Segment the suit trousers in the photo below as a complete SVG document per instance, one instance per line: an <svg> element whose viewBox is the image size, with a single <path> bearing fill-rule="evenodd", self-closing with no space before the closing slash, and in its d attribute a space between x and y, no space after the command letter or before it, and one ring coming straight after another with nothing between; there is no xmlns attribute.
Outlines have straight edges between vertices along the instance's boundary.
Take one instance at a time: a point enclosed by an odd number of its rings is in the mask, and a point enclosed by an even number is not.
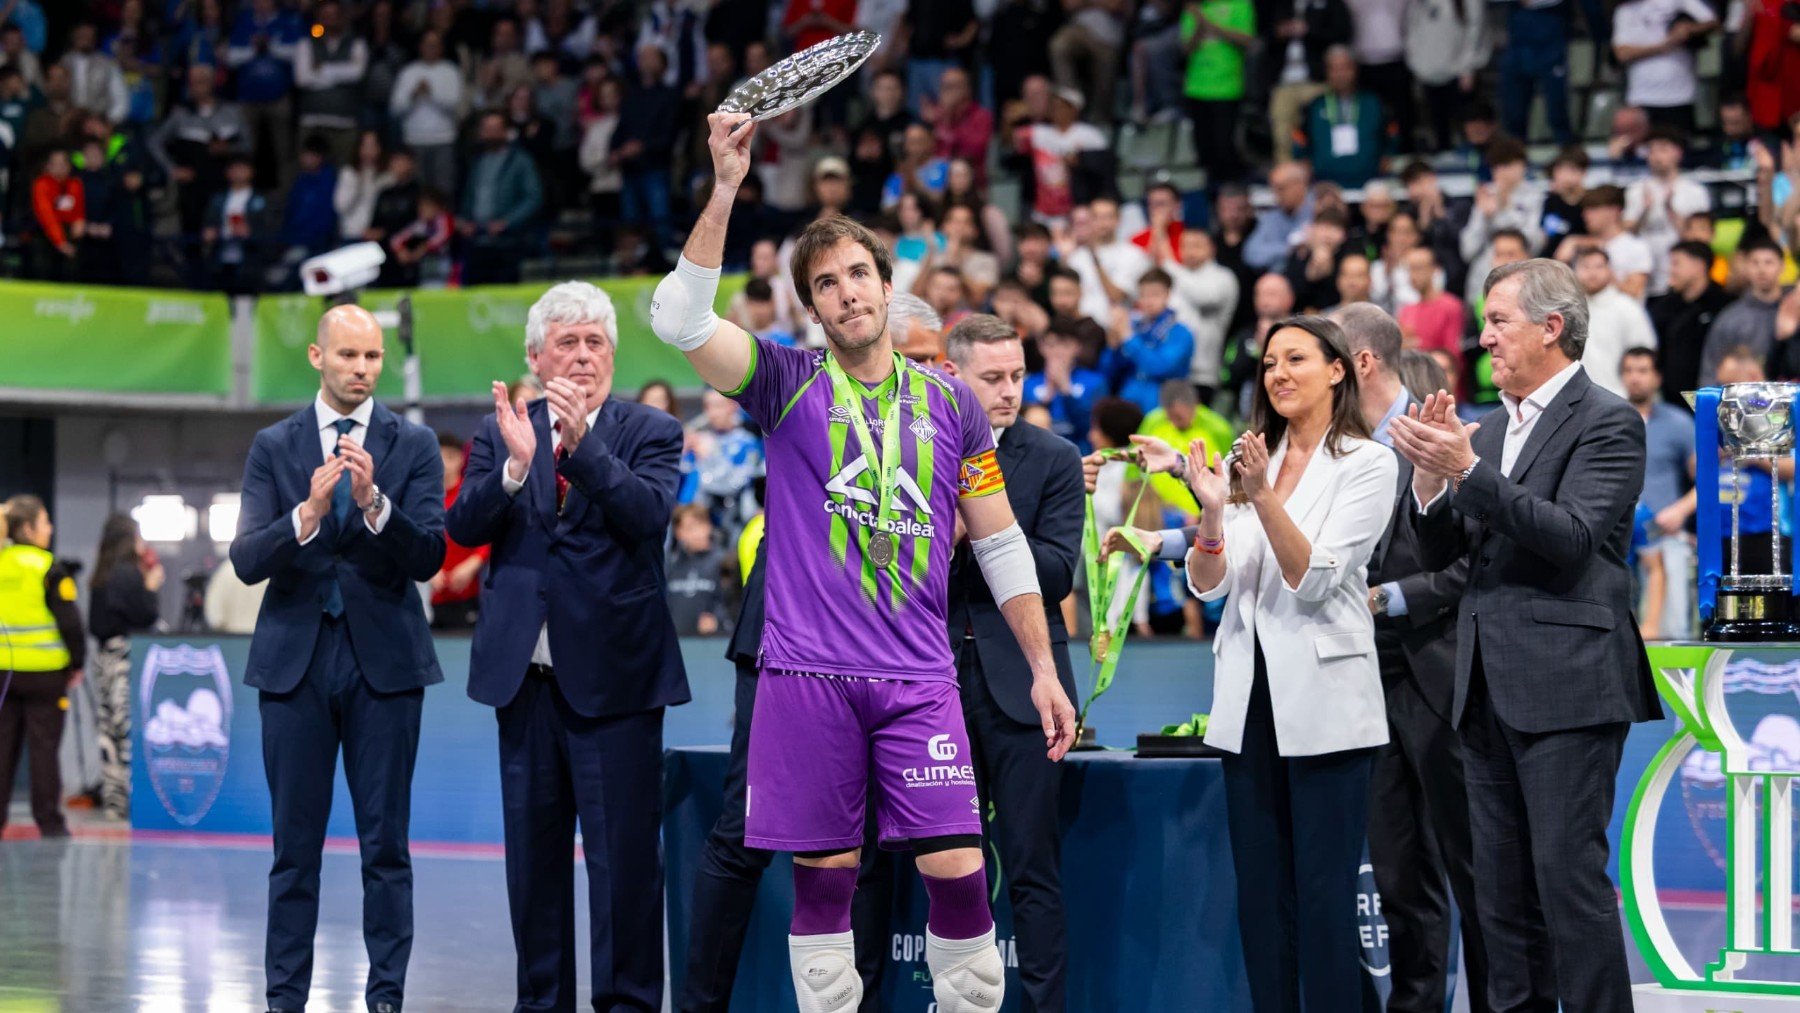
<svg viewBox="0 0 1800 1013"><path fill-rule="evenodd" d="M573 1012L577 1005L574 900L574 839L578 819L589 882L590 951L594 1009L660 1011L663 1001L663 869L661 845L663 709L592 718L575 713L548 670L534 665L515 698L497 710L508 896L517 957L517 1010Z"/></svg>
<svg viewBox="0 0 1800 1013"><path fill-rule="evenodd" d="M723 809L704 845L695 879L686 978L674 1008L682 1013L728 1013L738 965L760 882L775 853L744 846L747 749L759 673L753 661L737 660L734 725L724 786Z"/></svg>
<svg viewBox="0 0 1800 1013"><path fill-rule="evenodd" d="M1238 890L1238 917L1251 1000L1258 1013L1318 1013L1354 1007L1363 989L1356 907L1374 749L1358 749L1314 756L1282 757L1278 750L1268 684L1269 678L1259 641L1255 649L1255 672L1240 752L1222 757L1230 843Z"/></svg>
<svg viewBox="0 0 1800 1013"><path fill-rule="evenodd" d="M989 853L997 858L995 873L1005 882L1012 907L1020 979L1027 1000L1022 1009L1044 1013L1059 1013L1064 1007L1067 950L1066 925L1061 888L1060 807L1062 768L1046 757L1042 728L1017 722L1002 711L989 688L974 640L964 639L959 655L959 681L982 812L991 813Z"/></svg>
<svg viewBox="0 0 1800 1013"><path fill-rule="evenodd" d="M27 755L30 775L30 805L33 818L44 836L63 836L69 832L61 808L62 789L58 753L65 725L67 688L70 677L68 669L51 672L0 672L0 687L5 685L10 674L10 687L0 699L0 830L5 827L7 810L21 754Z"/></svg>
<svg viewBox="0 0 1800 1013"><path fill-rule="evenodd" d="M1560 1008L1588 1013L1627 1013L1634 1008L1616 892L1607 872L1609 849L1606 833L1612 812L1616 778L1628 727L1621 722L1559 732L1525 733L1507 726L1492 709L1482 655L1477 647L1461 731L1474 846L1473 853L1478 913L1489 959L1489 1003L1494 1011L1555 1011Z"/></svg>
<svg viewBox="0 0 1800 1013"><path fill-rule="evenodd" d="M341 744L361 854L364 938L370 964L365 996L370 1007L381 1001L400 1007L413 936L413 880L409 847L410 793L419 735L423 688L388 694L374 691L364 679L343 620L323 620L304 678L286 694L260 693L264 767L271 795L274 855L270 873L265 961L268 1005L276 1009L304 1010L312 976L313 944L318 914L321 856L332 803L334 773Z"/></svg>
<svg viewBox="0 0 1800 1013"><path fill-rule="evenodd" d="M1456 729L1428 706L1414 679L1406 677L1386 691L1391 742L1377 751L1371 785L1368 837L1369 855L1389 932L1391 988L1386 1008L1390 1013L1441 1013L1445 1008L1450 957L1451 897L1455 898L1472 1013L1486 1011L1487 958L1478 920L1467 790L1464 782L1462 748Z"/></svg>

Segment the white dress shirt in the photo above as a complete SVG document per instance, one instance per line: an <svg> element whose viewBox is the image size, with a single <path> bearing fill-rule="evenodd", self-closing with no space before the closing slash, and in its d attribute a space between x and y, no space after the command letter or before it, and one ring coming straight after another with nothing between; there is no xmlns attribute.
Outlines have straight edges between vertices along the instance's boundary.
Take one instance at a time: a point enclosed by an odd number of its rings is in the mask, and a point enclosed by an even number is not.
<svg viewBox="0 0 1800 1013"><path fill-rule="evenodd" d="M531 658L532 663L546 667L553 667L548 640L547 622L541 629ZM502 463L502 481L503 489L508 496L514 496L524 485L524 481L514 481L507 466ZM557 433L560 423L555 411L546 406L552 433ZM595 425L600 409L595 407L586 417L587 431L591 432ZM553 436L552 445L548 450L553 454L559 441Z"/></svg>
<svg viewBox="0 0 1800 1013"><path fill-rule="evenodd" d="M1522 400L1503 392L1501 398L1508 414L1508 424L1504 438L1501 471L1510 478L1514 466L1540 416L1581 367L1581 362L1573 362L1559 371Z"/></svg>
<svg viewBox="0 0 1800 1013"><path fill-rule="evenodd" d="M1655 328L1642 302L1609 285L1599 292L1588 295L1590 317L1587 340L1581 360L1593 382L1622 397L1625 393L1620 368L1624 353L1635 346L1655 350L1658 344Z"/></svg>
<svg viewBox="0 0 1800 1013"><path fill-rule="evenodd" d="M329 462L337 447L339 436L334 424L340 419L348 417L356 423L347 436L360 447L365 444L374 405L373 399L366 399L346 417L327 405L321 395L316 395L314 408L319 427L318 435L324 460ZM372 522L363 512L364 523L371 533L380 534L391 513L393 503L389 500ZM317 525L311 534L302 536L300 504L295 507L292 516L296 537L303 546L319 534Z"/></svg>

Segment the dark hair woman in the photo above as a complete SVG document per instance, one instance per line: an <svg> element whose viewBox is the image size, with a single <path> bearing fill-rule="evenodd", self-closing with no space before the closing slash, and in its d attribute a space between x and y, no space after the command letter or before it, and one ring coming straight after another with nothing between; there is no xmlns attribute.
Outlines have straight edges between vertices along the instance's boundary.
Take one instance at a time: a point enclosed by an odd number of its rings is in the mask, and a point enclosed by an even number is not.
<svg viewBox="0 0 1800 1013"><path fill-rule="evenodd" d="M142 541L135 519L115 513L105 521L90 585L89 629L100 648L92 657L88 671L96 701L97 736L101 763L100 805L107 816L123 820L129 816L131 741L130 696L130 635L151 629L159 619L158 593L164 582L164 570Z"/></svg>
<svg viewBox="0 0 1800 1013"><path fill-rule="evenodd" d="M1239 887L1238 917L1253 1004L1258 1010L1338 1008L1361 987L1354 908L1374 750L1389 738L1368 600L1367 563L1390 518L1397 479L1396 455L1372 439L1359 409L1356 377L1344 335L1333 321L1303 315L1273 325L1258 372L1250 427L1223 461L1197 440L1189 450L1187 480L1203 510L1198 535L1186 558L1191 589L1205 602L1231 596L1217 633L1214 696L1206 742L1221 749L1231 846Z"/></svg>

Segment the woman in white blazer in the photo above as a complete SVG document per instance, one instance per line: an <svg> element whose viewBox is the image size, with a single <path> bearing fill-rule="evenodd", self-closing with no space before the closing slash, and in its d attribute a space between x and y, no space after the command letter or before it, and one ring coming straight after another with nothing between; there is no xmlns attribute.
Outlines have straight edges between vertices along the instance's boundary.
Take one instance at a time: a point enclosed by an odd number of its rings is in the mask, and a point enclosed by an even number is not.
<svg viewBox="0 0 1800 1013"><path fill-rule="evenodd" d="M1189 584L1204 602L1228 598L1215 642L1215 690L1206 742L1221 749L1243 947L1253 1003L1259 1012L1343 1009L1362 989L1355 906L1373 752L1389 739L1366 582L1367 562L1392 515L1398 466L1392 451L1373 441L1359 407L1355 374L1343 334L1329 319L1302 316L1276 324L1265 347L1248 431L1224 461L1197 441L1190 450L1185 474L1203 512L1198 536L1186 555Z"/></svg>

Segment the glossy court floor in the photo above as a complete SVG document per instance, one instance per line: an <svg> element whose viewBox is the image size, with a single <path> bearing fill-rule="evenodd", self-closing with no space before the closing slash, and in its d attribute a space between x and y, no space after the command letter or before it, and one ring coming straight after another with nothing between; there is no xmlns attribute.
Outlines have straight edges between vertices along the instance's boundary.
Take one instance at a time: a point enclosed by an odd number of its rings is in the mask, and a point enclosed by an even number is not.
<svg viewBox="0 0 1800 1013"><path fill-rule="evenodd" d="M133 839L124 828L75 815L73 840L38 840L22 804L15 806L0 852L0 1013L237 1013L262 1010L262 947L269 854L267 841L185 841ZM415 1013L510 1010L514 968L502 864L498 851L415 849L415 945L409 970L406 1009ZM360 1013L366 967L361 935L359 864L353 848L332 847L325 858L310 1012ZM1723 908L1710 902L1670 905L1672 928L1683 937L1723 939ZM586 939L585 904L577 904L579 938ZM1633 955L1633 979L1646 982L1650 975ZM583 951L579 994L587 995L586 956ZM585 894L585 877L577 866L577 889ZM1454 1008L1467 1010L1466 998L1459 994Z"/></svg>

